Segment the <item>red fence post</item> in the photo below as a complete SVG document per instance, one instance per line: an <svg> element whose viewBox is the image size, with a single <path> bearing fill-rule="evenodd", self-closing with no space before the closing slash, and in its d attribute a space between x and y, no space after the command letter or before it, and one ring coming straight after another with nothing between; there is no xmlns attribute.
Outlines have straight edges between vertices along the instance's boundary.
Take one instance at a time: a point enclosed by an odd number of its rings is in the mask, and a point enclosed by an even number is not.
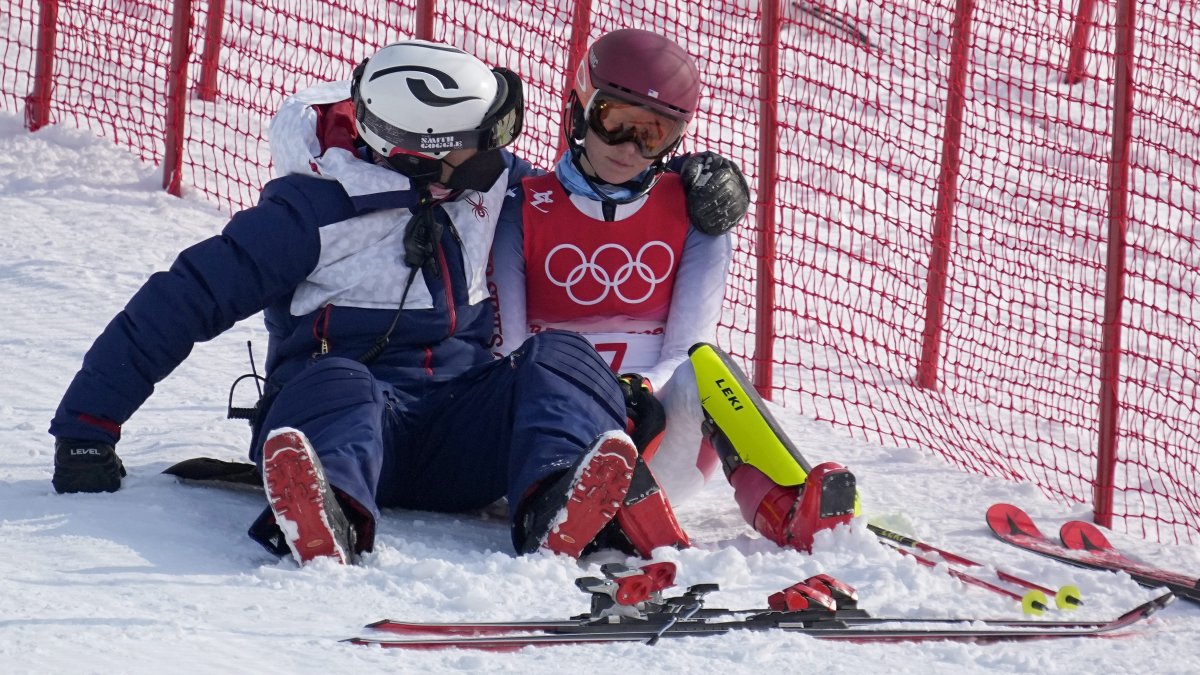
<svg viewBox="0 0 1200 675"><path fill-rule="evenodd" d="M569 37L569 47L567 69L565 74L563 91L565 99L572 87L576 71L586 52L590 36L591 26L592 4L591 0L578 0L575 4L572 19L571 33Z"/></svg>
<svg viewBox="0 0 1200 675"><path fill-rule="evenodd" d="M943 135L937 202L935 207L929 267L927 271L927 285L924 327L922 333L922 353L917 372L917 383L921 388L933 389L937 384L946 294L948 266L953 229L954 212L957 201L957 183L960 167L962 113L965 103L965 88L971 56L971 26L974 0L958 0L952 25L950 64L948 82L946 122Z"/></svg>
<svg viewBox="0 0 1200 675"><path fill-rule="evenodd" d="M779 65L780 0L767 0L762 3L760 57L760 100L758 178L756 206L757 258L755 341L753 383L759 394L765 399L772 400L774 323L776 301L775 252L775 204L777 181L778 126L777 119Z"/></svg>
<svg viewBox="0 0 1200 675"><path fill-rule="evenodd" d="M215 100L218 92L217 84L225 8L225 0L209 0L207 17L201 62L201 68L197 83L196 95L201 101L211 102Z"/></svg>
<svg viewBox="0 0 1200 675"><path fill-rule="evenodd" d="M1075 84L1083 80L1087 74L1084 67L1090 33L1096 0L1079 0L1079 5L1074 19L1065 78L1066 83Z"/></svg>
<svg viewBox="0 0 1200 675"><path fill-rule="evenodd" d="M588 49L588 38L592 33L592 0L578 0L575 5L575 12L571 14L571 28L570 45L566 54L566 73L563 77L563 102L571 93L571 89L575 84L575 73ZM566 152L566 132L558 134L558 156Z"/></svg>
<svg viewBox="0 0 1200 675"><path fill-rule="evenodd" d="M187 67L190 55L190 32L192 24L192 9L191 0L175 0L171 32L170 57L167 75L167 91L163 167L163 188L171 194L178 197L181 193L182 154L185 132L187 105Z"/></svg>
<svg viewBox="0 0 1200 675"><path fill-rule="evenodd" d="M563 87L561 91L564 102L572 89L576 71L586 51L590 35L591 25L592 4L591 0L577 0L574 6L569 44L568 58ZM566 151L566 133L561 133L559 136L558 155Z"/></svg>
<svg viewBox="0 0 1200 675"><path fill-rule="evenodd" d="M35 49L35 66L31 91L25 98L25 122L28 130L36 131L49 123L50 103L54 78L54 57L56 45L58 8L59 4L57 0L42 0L40 5L37 34L37 45Z"/></svg>
<svg viewBox="0 0 1200 675"><path fill-rule="evenodd" d="M434 19L436 7L436 0L417 0L416 15L415 38L420 39L434 41L433 33Z"/></svg>
<svg viewBox="0 0 1200 675"><path fill-rule="evenodd" d="M1126 234L1128 222L1129 151L1133 118L1133 55L1136 21L1136 0L1116 0L1116 40L1112 152L1109 173L1109 224L1107 246L1105 304L1101 361L1097 466L1093 487L1094 521L1105 527L1111 527L1113 516L1114 479L1116 466L1120 400L1119 395L1121 348L1121 317L1124 300Z"/></svg>

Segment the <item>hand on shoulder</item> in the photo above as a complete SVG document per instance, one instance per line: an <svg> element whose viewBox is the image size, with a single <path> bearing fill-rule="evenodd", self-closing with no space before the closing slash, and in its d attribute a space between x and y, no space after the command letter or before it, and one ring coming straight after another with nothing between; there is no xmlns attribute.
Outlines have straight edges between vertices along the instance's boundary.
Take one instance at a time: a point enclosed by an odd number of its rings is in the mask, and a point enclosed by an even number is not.
<svg viewBox="0 0 1200 675"><path fill-rule="evenodd" d="M748 211L750 200L748 185L738 165L733 161L713 152L694 153L684 161L680 171L685 190L688 215L692 224L697 230L710 235L721 235L733 229L745 216Z"/></svg>

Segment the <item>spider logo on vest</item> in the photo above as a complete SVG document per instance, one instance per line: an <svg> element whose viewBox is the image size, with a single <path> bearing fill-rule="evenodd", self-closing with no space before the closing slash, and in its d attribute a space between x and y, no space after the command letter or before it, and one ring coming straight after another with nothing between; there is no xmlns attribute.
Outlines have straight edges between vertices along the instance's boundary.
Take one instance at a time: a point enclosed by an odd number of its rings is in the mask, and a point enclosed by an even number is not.
<svg viewBox="0 0 1200 675"><path fill-rule="evenodd" d="M478 195L478 201L475 201L471 196L467 196L466 200L471 206L476 217L482 219L488 216L489 211L482 195Z"/></svg>
<svg viewBox="0 0 1200 675"><path fill-rule="evenodd" d="M578 246L565 243L554 247L546 257L544 268L548 280L555 285L564 288L571 300L580 305L588 306L598 304L606 299L610 291L626 304L639 304L649 299L654 293L658 285L669 278L674 266L674 251L662 241L652 241L642 245L635 258L629 250L618 244L611 243L598 247L589 258ZM561 251L578 257L578 263L567 273L565 278L559 278L551 268L552 262ZM646 261L648 253L659 247L666 252L666 264L664 271L658 272ZM589 299L579 298L575 288L588 280L599 286L601 290L597 297ZM613 270L607 269L598 262L601 254L613 250L623 262ZM647 289L638 297L629 297L627 283L632 281L634 286L643 283ZM638 279L634 279L635 272Z"/></svg>

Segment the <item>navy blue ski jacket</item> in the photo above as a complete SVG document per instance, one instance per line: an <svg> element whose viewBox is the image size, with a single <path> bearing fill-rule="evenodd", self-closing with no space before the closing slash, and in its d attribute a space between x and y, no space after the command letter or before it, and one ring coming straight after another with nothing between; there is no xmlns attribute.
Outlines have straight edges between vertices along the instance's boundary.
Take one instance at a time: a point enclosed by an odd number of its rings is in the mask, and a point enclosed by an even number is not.
<svg viewBox="0 0 1200 675"><path fill-rule="evenodd" d="M122 425L152 393L155 386L188 356L196 342L210 340L241 320L263 311L269 339L266 369L269 390L282 385L321 353L358 359L369 350L395 320L409 273L416 275L390 342L370 367L374 375L418 396L423 383L443 381L493 357L488 348L495 318L486 288L486 263L506 190L531 171L529 164L502 150L508 169L487 192L468 191L431 207L417 207L418 194L399 173L361 160L349 152L323 153L322 164L314 162L309 175L291 174L267 183L257 205L235 215L220 234L182 251L169 270L152 275L92 345L56 411L49 432L56 437L116 443ZM430 208L444 228L434 262L415 271L404 264L403 234L415 208Z"/></svg>

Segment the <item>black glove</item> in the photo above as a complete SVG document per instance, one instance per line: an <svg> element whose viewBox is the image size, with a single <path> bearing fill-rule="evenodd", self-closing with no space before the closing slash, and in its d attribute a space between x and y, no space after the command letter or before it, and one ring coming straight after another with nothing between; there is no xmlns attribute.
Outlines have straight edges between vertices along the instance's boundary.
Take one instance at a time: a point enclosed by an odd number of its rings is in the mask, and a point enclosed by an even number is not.
<svg viewBox="0 0 1200 675"><path fill-rule="evenodd" d="M636 373L622 374L619 379L626 407L627 416L633 424L633 430L630 436L640 452L644 452L650 442L663 432L666 426L665 411L663 405L653 394L648 380Z"/></svg>
<svg viewBox="0 0 1200 675"><path fill-rule="evenodd" d="M121 478L127 474L112 444L68 439L57 439L55 446L55 467L52 483L57 493L94 492L115 492L120 488Z"/></svg>
<svg viewBox="0 0 1200 675"><path fill-rule="evenodd" d="M736 226L745 216L749 208L750 198L748 186L744 177L736 163L713 152L700 152L692 155L685 160L680 172L686 195L687 212L692 225L698 230L709 235L724 234Z"/></svg>

